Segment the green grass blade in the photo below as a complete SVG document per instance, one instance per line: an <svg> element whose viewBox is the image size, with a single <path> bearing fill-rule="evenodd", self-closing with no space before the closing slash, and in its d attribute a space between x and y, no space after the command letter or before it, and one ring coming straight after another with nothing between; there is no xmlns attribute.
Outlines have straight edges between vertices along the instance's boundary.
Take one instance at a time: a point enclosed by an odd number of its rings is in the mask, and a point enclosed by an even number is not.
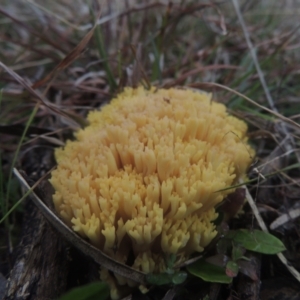
<svg viewBox="0 0 300 300"><path fill-rule="evenodd" d="M106 74L110 89L111 93L112 92L116 91L117 87L117 84L109 64L108 61L108 57L105 45L101 27L102 26L98 25L95 28L94 35L97 48L98 51L101 59L103 60L103 64ZM90 10L93 18L94 22L96 22L96 20L92 10Z"/></svg>
<svg viewBox="0 0 300 300"><path fill-rule="evenodd" d="M162 78L162 76L160 68L160 55L159 50L154 40L152 39L151 41L153 52L152 52L154 60L152 63L152 73L151 80L154 81L158 80L161 84Z"/></svg>
<svg viewBox="0 0 300 300"><path fill-rule="evenodd" d="M39 106L38 104L37 104L32 111L31 115L29 117L27 122L23 133L19 142L13 158L9 173L8 181L7 184L6 201L3 213L4 214L8 213L9 199L11 191L12 178L13 170L14 167L18 158L19 153L29 127L31 124L38 110Z"/></svg>
<svg viewBox="0 0 300 300"><path fill-rule="evenodd" d="M6 221L8 217L20 204L27 196L29 196L33 189L28 190L9 210L5 212L4 216L1 218L0 223L1 225L2 223L2 222Z"/></svg>

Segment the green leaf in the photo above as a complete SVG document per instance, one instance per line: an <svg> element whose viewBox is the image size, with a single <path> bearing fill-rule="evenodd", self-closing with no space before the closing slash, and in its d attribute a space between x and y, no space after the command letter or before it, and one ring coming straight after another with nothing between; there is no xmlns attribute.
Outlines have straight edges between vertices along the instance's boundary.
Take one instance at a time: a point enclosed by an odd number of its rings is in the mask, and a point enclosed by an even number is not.
<svg viewBox="0 0 300 300"><path fill-rule="evenodd" d="M176 285L183 283L186 279L187 277L187 273L185 272L176 272L172 277L172 283Z"/></svg>
<svg viewBox="0 0 300 300"><path fill-rule="evenodd" d="M165 285L173 283L175 285L177 285L182 283L186 280L187 276L187 273L185 272L173 272L172 274L168 273L163 273L155 274L151 273L146 275L146 279L147 283L158 286Z"/></svg>
<svg viewBox="0 0 300 300"><path fill-rule="evenodd" d="M195 263L188 266L187 269L191 274L200 278L205 281L209 282L226 283L228 283L227 284L232 282L232 278L228 277L225 272L224 268L213 265L207 262L203 259L200 259Z"/></svg>
<svg viewBox="0 0 300 300"><path fill-rule="evenodd" d="M169 284L172 282L172 275L166 273L162 273L156 274L150 273L146 275L146 279L147 283L154 285L159 285L157 286Z"/></svg>
<svg viewBox="0 0 300 300"><path fill-rule="evenodd" d="M276 254L285 250L285 246L279 239L272 235L268 233L259 230L255 230L239 229L241 230L231 231L226 235L226 238L230 238L235 242L239 244L248 250L265 254Z"/></svg>
<svg viewBox="0 0 300 300"><path fill-rule="evenodd" d="M239 271L239 266L236 262L232 261L229 261L226 266L226 272L227 276L232 277L232 278L237 276L237 275Z"/></svg>
<svg viewBox="0 0 300 300"><path fill-rule="evenodd" d="M169 255L165 258L165 259L167 267L167 268L172 269L174 266L176 259L176 254L171 254Z"/></svg>
<svg viewBox="0 0 300 300"><path fill-rule="evenodd" d="M232 260L235 261L236 261L240 259L244 258L244 256L246 249L240 245L233 245L232 252Z"/></svg>
<svg viewBox="0 0 300 300"><path fill-rule="evenodd" d="M104 283L99 282L96 282L78 287L71 290L59 298L58 300L72 300L76 299L81 300L104 300L108 299L110 294L109 287Z"/></svg>

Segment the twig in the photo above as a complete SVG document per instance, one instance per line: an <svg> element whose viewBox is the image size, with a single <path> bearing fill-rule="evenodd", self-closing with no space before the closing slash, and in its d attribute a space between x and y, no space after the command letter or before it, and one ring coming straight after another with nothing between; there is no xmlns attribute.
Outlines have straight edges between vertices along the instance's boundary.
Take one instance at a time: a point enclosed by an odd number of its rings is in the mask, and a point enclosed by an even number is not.
<svg viewBox="0 0 300 300"><path fill-rule="evenodd" d="M273 230L280 226L284 225L286 223L291 220L298 218L300 215L300 208L296 208L298 209L294 209L290 210L286 213L277 218L277 219L270 224L270 228Z"/></svg>
<svg viewBox="0 0 300 300"><path fill-rule="evenodd" d="M262 218L253 199L246 186L244 184L243 188L244 187L246 191L246 199L250 206L256 219L257 220L259 225L263 231L268 233L269 232L267 227ZM300 282L300 273L292 266L289 263L285 257L282 253L278 253L277 255L280 260L286 267L293 276ZM243 183L243 181L241 178L238 182Z"/></svg>
<svg viewBox="0 0 300 300"><path fill-rule="evenodd" d="M168 291L165 295L162 300L173 300L176 295L177 289L176 285L175 287L172 287L174 288L168 290Z"/></svg>

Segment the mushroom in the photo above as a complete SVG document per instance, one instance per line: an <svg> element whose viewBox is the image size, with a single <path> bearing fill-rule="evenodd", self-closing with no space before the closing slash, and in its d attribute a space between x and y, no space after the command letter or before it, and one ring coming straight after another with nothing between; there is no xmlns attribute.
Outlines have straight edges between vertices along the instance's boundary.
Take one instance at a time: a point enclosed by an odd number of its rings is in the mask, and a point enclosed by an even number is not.
<svg viewBox="0 0 300 300"><path fill-rule="evenodd" d="M126 264L130 255L132 267L145 273L157 273L166 271L165 255L176 255L178 264L182 262L195 252L202 252L217 234L213 221L218 217L215 208L235 188L225 189L235 184L245 173L252 159L254 152L247 142L247 123L227 114L225 105L212 101L210 94L202 93L193 90L175 89L157 89L153 87L148 90L141 87L135 89L127 88L108 104L99 110L90 112L88 118L90 125L75 134L76 140L67 142L65 146L56 150L57 168L52 172L51 183L56 191L53 197L55 208L67 224L82 237L89 239L91 243L119 262ZM109 283L112 289L112 297L116 299L120 296L117 291L119 285L135 285L130 279L111 274L104 268L101 272L101 278Z"/></svg>

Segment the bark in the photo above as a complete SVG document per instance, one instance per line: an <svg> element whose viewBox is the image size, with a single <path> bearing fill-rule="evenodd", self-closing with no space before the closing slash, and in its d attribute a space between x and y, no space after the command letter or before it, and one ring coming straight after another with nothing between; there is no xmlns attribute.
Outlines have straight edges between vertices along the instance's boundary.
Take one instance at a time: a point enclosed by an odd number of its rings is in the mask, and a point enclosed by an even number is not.
<svg viewBox="0 0 300 300"><path fill-rule="evenodd" d="M55 299L65 291L67 285L68 271L68 262L66 246L62 239L52 227L51 227L43 216L30 200L25 206L23 229L23 235L17 250L16 260L7 283L5 300L16 300L37 299L42 300L51 299Z"/></svg>
<svg viewBox="0 0 300 300"><path fill-rule="evenodd" d="M22 237L16 252L16 258L15 263L8 280L4 300L45 300L56 299L63 293L72 288L88 283L99 280L99 266L90 258L81 253L71 245L65 241L63 236L51 225L30 199L28 199L25 208L23 219L23 230ZM53 190L52 186L46 180L41 182L35 190L39 197L44 200L45 204L52 209L54 209L51 197ZM26 176L26 180L32 185L30 181Z"/></svg>

